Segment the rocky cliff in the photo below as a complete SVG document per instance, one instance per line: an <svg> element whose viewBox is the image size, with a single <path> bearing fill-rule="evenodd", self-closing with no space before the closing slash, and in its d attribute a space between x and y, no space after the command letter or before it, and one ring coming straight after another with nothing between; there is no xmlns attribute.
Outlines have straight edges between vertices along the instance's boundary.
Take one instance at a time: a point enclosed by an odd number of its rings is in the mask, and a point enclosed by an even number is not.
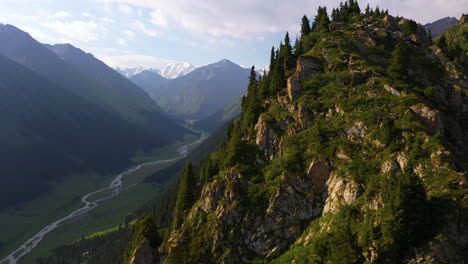
<svg viewBox="0 0 468 264"><path fill-rule="evenodd" d="M180 228L175 229L160 249L167 256L166 263L466 263L468 243L468 198L466 174L468 166L468 81L463 69L446 57L444 51L428 38L423 27L412 21L387 15L383 18L357 15L345 23L338 20L319 30L302 36L300 44L304 52L295 57L288 51L287 40L280 48L274 60L270 74L259 82L250 79L249 94L243 101L243 117L231 127L228 141L208 159L218 167L203 177L207 180Z"/></svg>

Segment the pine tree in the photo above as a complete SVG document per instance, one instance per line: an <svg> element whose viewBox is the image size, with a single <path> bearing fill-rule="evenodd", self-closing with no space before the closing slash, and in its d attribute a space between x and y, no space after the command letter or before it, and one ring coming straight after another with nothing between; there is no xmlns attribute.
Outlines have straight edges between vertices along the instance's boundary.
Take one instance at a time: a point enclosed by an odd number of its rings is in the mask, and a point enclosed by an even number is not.
<svg viewBox="0 0 468 264"><path fill-rule="evenodd" d="M274 45L271 50L270 60L270 64L269 66L270 72L272 72L275 64L275 50Z"/></svg>
<svg viewBox="0 0 468 264"><path fill-rule="evenodd" d="M254 127L260 114L262 110L260 96L258 90L259 89L258 84L257 76L254 65L252 66L249 79L248 92L247 96L245 100L242 105L243 113L243 127L247 129L248 136L252 136L254 131Z"/></svg>
<svg viewBox="0 0 468 264"><path fill-rule="evenodd" d="M375 10L374 15L375 17L380 18L381 14L379 7L377 6Z"/></svg>
<svg viewBox="0 0 468 264"><path fill-rule="evenodd" d="M205 184L211 181L213 176L215 176L219 171L219 166L217 161L218 160L214 158L213 154L209 154L203 161L200 171L200 178L201 182Z"/></svg>
<svg viewBox="0 0 468 264"><path fill-rule="evenodd" d="M447 48L448 44L447 46L447 41L445 35L442 35L438 40L436 44L442 49L443 49L443 50Z"/></svg>
<svg viewBox="0 0 468 264"><path fill-rule="evenodd" d="M255 66L252 66L250 72L249 78L249 82L248 91L251 92L255 90L256 90L257 84L257 78L255 68Z"/></svg>
<svg viewBox="0 0 468 264"><path fill-rule="evenodd" d="M306 36L311 32L310 23L310 22L306 15L304 15L302 19L301 32L301 38L305 37Z"/></svg>
<svg viewBox="0 0 468 264"><path fill-rule="evenodd" d="M278 91L279 91L286 86L286 81L284 65L285 64L278 61L275 65L272 72L270 73L271 77L269 88L269 94L275 96ZM277 50L276 54L279 55Z"/></svg>
<svg viewBox="0 0 468 264"><path fill-rule="evenodd" d="M295 57L296 57L300 56L303 52L302 41L299 41L299 40L297 37L294 45L294 51L293 53Z"/></svg>
<svg viewBox="0 0 468 264"><path fill-rule="evenodd" d="M408 55L409 56L407 49L403 44L399 43L396 47L394 51L392 52L392 56L390 65L388 69L388 72L389 76L396 80L404 80L406 79L407 71Z"/></svg>
<svg viewBox="0 0 468 264"><path fill-rule="evenodd" d="M294 60L292 51L292 47L290 39L289 34L287 31L284 40L285 44L281 46L281 56L284 64L283 68L284 66L285 71L294 66Z"/></svg>
<svg viewBox="0 0 468 264"><path fill-rule="evenodd" d="M360 15L361 11L361 10L357 1L355 1L353 7L353 13L357 15Z"/></svg>
<svg viewBox="0 0 468 264"><path fill-rule="evenodd" d="M319 6L317 12L317 14L314 20L313 26L312 27L313 32L328 31L328 25L330 22L327 12L326 7L323 7L323 8Z"/></svg>
<svg viewBox="0 0 468 264"><path fill-rule="evenodd" d="M388 9L386 9L383 14L383 18L384 17L389 15Z"/></svg>
<svg viewBox="0 0 468 264"><path fill-rule="evenodd" d="M322 13L320 18L319 27L319 31L328 31L328 26L330 22L327 12L327 10L325 6L322 10Z"/></svg>
<svg viewBox="0 0 468 264"><path fill-rule="evenodd" d="M371 10L369 4L368 4L365 10L365 14L366 16L370 16L371 14Z"/></svg>
<svg viewBox="0 0 468 264"><path fill-rule="evenodd" d="M194 174L192 162L189 163L184 170L181 177L178 190L178 194L174 211L174 215L172 229L175 230L179 228L183 222L188 212L192 206L196 199L196 186L197 182Z"/></svg>
<svg viewBox="0 0 468 264"><path fill-rule="evenodd" d="M158 229L159 229L157 225L156 224L155 219L149 214L141 219L142 223L142 233L145 238L149 241L150 245L152 248L156 248L160 246L163 240L159 233Z"/></svg>
<svg viewBox="0 0 468 264"><path fill-rule="evenodd" d="M338 22L338 10L334 8L332 10L332 22Z"/></svg>

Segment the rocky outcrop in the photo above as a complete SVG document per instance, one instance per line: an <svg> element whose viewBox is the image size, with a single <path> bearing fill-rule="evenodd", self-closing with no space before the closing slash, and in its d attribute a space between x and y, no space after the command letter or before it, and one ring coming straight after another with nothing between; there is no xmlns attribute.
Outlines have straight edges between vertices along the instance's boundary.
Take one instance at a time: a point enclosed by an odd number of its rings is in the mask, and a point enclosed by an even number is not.
<svg viewBox="0 0 468 264"><path fill-rule="evenodd" d="M271 160L281 155L281 150L282 138L272 126L266 122L266 115L262 114L259 118L257 123L255 127L256 135L255 141L258 147L263 154L266 158ZM288 124L284 124L277 129L281 129L282 127L286 128Z"/></svg>
<svg viewBox="0 0 468 264"><path fill-rule="evenodd" d="M204 187L198 204L189 215L189 219L201 214L212 214L217 221L211 221L205 226L200 226L192 228L205 228L210 231L213 248L209 249L211 254L222 263L247 263L251 260L245 256L253 255L273 258L282 252L303 233L302 223L310 220L320 215L325 201L322 196L326 189L326 183L330 173L328 165L324 161L313 160L305 177L297 177L284 173L281 177L281 182L268 199L265 211L259 214L242 206L243 202L249 191L249 186L243 175L233 171L226 173L223 180L214 181ZM177 245L176 241L183 241L186 235L183 231L173 235L169 241L168 253ZM237 230L231 233L224 230Z"/></svg>
<svg viewBox="0 0 468 264"><path fill-rule="evenodd" d="M407 95L403 92L401 92L399 91L387 84L383 84L385 85L383 86L385 90L392 94L396 96L402 96Z"/></svg>
<svg viewBox="0 0 468 264"><path fill-rule="evenodd" d="M422 104L416 104L418 105L411 106L411 109L416 113L423 123L427 125L427 126L431 131L435 133L440 132L438 133L443 133L444 129L444 124L443 120L442 115L439 110L433 109L432 109L426 105Z"/></svg>
<svg viewBox="0 0 468 264"><path fill-rule="evenodd" d="M300 83L296 79L290 78L287 81L287 92L290 102L291 102L298 99L301 94L302 89Z"/></svg>
<svg viewBox="0 0 468 264"><path fill-rule="evenodd" d="M307 175L312 181L313 194L314 210L314 216L319 216L324 206L325 199L326 199L328 194L326 189L327 185L326 184L330 176L331 170L330 166L327 162L322 160L314 159L310 164L307 171Z"/></svg>
<svg viewBox="0 0 468 264"><path fill-rule="evenodd" d="M367 126L361 121L356 121L353 126L350 127L345 130L345 132L347 136L348 139L354 141L361 141L365 138L367 137Z"/></svg>
<svg viewBox="0 0 468 264"><path fill-rule="evenodd" d="M311 56L300 56L298 60L297 59L296 70L296 75L299 79L310 80L314 75L322 70L322 65L321 61Z"/></svg>
<svg viewBox="0 0 468 264"><path fill-rule="evenodd" d="M295 121L300 125L302 131L303 130L310 128L312 125L311 115L306 108L300 105L297 107L297 111L295 115L294 116Z"/></svg>
<svg viewBox="0 0 468 264"><path fill-rule="evenodd" d="M340 177L334 173L332 173L326 183L328 196L326 200L322 215L333 213L337 211L341 205L348 205L354 202L358 198L362 191L360 186L352 180L348 178L344 178Z"/></svg>
<svg viewBox="0 0 468 264"><path fill-rule="evenodd" d="M149 242L148 240L144 240L144 242L136 249L134 254L130 262L130 264L152 264L157 263L158 259L155 255L155 250L151 247Z"/></svg>
<svg viewBox="0 0 468 264"><path fill-rule="evenodd" d="M393 174L400 170L400 167L396 161L392 160L388 160L384 162L381 168L381 173L391 173Z"/></svg>

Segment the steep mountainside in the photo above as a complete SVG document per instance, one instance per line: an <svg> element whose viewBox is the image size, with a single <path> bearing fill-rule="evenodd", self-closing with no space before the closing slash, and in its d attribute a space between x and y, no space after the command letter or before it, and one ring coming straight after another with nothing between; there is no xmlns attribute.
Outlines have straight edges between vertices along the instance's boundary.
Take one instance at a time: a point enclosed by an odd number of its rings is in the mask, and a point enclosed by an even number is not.
<svg viewBox="0 0 468 264"><path fill-rule="evenodd" d="M144 109L153 110L159 110L158 108L142 89L131 82L126 78L99 60L95 58L92 54L86 53L79 49L69 44L57 44L55 45L44 45L49 49L55 53L60 58L68 64L72 66L88 77L101 84L112 88L112 92L125 98L127 104L134 104L134 106L138 106Z"/></svg>
<svg viewBox="0 0 468 264"><path fill-rule="evenodd" d="M206 118L197 121L193 124L193 128L198 130L202 130L207 132L211 132L236 118L240 115L241 111L241 97L237 97L221 109L217 111L213 114Z"/></svg>
<svg viewBox="0 0 468 264"><path fill-rule="evenodd" d="M451 60L466 74L468 70L468 15L464 14L461 18L458 23L451 28L445 32L439 37L434 40L438 45L448 57Z"/></svg>
<svg viewBox="0 0 468 264"><path fill-rule="evenodd" d="M0 155L2 162L0 170L1 180L9 187L3 189L0 195L0 208L12 205L16 202L30 199L47 188L47 182L55 178L74 172L90 169L101 171L116 167L116 163L126 164L133 144L128 144L126 137L132 136L133 130L121 130L124 125L123 121L76 95L39 76L30 70L0 55L0 108L0 121L3 125L0 135ZM149 141L139 141L141 147ZM121 145L115 144L121 141Z"/></svg>
<svg viewBox="0 0 468 264"><path fill-rule="evenodd" d="M170 80L164 77L163 77L159 74L151 71L145 70L129 78L131 81L143 89L149 94L151 94L160 89L162 85L166 84L166 83Z"/></svg>
<svg viewBox="0 0 468 264"><path fill-rule="evenodd" d="M184 76L170 81L160 86L160 89L152 90L149 94L165 111L180 118L195 119L203 119L213 114L237 97L239 97L245 92L245 88L247 84L248 70L241 67L227 60L222 61L199 68ZM152 88L148 86L143 88L148 91Z"/></svg>
<svg viewBox="0 0 468 264"><path fill-rule="evenodd" d="M432 37L437 37L456 24L457 24L458 20L456 18L452 17L445 17L434 22L423 25L426 30L426 31L430 31L432 35Z"/></svg>
<svg viewBox="0 0 468 264"><path fill-rule="evenodd" d="M47 189L48 181L63 177L71 173L89 171L106 173L124 168L130 164L130 159L137 150L148 150L168 144L183 136L187 131L166 115L162 111L145 92L92 56L69 45L61 45L49 47L56 50L60 57L22 31L10 25L0 25L0 53L17 63L3 58L2 87L8 96L2 96L1 102L8 111L4 111L5 127L1 133L0 144L5 163L2 167L2 182L5 178L12 179L9 191L2 192L1 207L14 205L14 202L28 200Z"/></svg>
<svg viewBox="0 0 468 264"><path fill-rule="evenodd" d="M389 16L387 11L366 9L362 15L356 2L352 0L332 11L332 22L326 16L326 9L320 8L312 26L303 17L302 34L299 43L293 48L287 35L279 50L272 50L270 73L259 82L252 70L247 97L242 101L242 118L229 129L229 139L204 161L199 178L195 178L189 166L182 175L171 234L158 250L165 263L466 263L468 242L468 185L467 181L468 153L468 80L461 65L450 60L439 46L433 45L422 26L413 21ZM202 187L193 189L195 180Z"/></svg>

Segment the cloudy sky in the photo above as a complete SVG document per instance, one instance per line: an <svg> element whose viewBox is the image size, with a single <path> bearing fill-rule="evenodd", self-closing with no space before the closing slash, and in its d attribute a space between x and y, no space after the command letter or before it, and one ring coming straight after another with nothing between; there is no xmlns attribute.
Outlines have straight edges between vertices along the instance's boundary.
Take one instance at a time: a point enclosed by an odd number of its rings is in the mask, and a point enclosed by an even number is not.
<svg viewBox="0 0 468 264"><path fill-rule="evenodd" d="M28 32L39 41L46 43L70 43L94 55L114 67L156 67L171 61L186 61L196 65L208 64L226 58L246 66L253 65L264 66L268 63L271 46L276 45L283 39L285 32L289 31L294 39L299 29L300 18L305 14L312 18L319 5L326 5L330 8L338 4L340 0L177 0L0 0L0 23L12 24ZM468 0L361 0L360 4L362 8L368 3L389 10L391 14L409 17L423 24L448 16L460 17L463 12L468 12Z"/></svg>

